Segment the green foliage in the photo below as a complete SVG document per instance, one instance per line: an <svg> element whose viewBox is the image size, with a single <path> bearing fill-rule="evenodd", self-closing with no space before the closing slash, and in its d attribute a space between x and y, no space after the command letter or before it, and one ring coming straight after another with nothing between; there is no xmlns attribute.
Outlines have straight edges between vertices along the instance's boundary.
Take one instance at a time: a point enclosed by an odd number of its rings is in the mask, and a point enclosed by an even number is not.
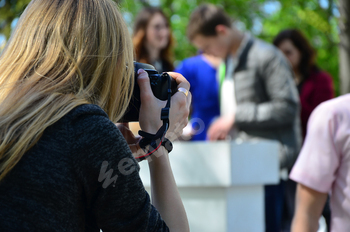
<svg viewBox="0 0 350 232"><path fill-rule="evenodd" d="M337 23L337 19L333 13L336 8L333 0L328 0L328 8L322 8L318 0L280 0L276 1L258 0L209 0L208 2L222 6L230 16L236 20L236 24L241 28L252 32L255 36L270 42L281 30L289 28L296 28L300 30L304 33L318 53L317 62L320 67L332 75L336 92L339 95L339 69L338 46L339 40ZM186 28L191 12L200 4L206 1L200 0L159 0L159 6L164 10L171 20L173 32L176 41L175 52L176 64L185 58L196 54L196 50L189 42L186 37ZM144 6L149 4L153 1L136 1L125 0L120 2L122 9L131 12L131 16L136 16L138 11ZM274 12L267 12L263 10L266 3L274 3L281 6Z"/></svg>
<svg viewBox="0 0 350 232"><path fill-rule="evenodd" d="M318 65L333 76L337 94L339 93L339 70L338 45L339 41L338 30L338 20L333 13L336 11L335 0L325 0L328 4L328 8L322 8L320 4L320 0L206 0L115 0L119 5L131 32L132 32L133 21L138 12L145 6L154 5L161 7L171 20L172 31L176 42L174 52L176 60L176 64L185 58L196 54L196 50L189 42L186 37L186 28L191 12L201 3L208 2L222 6L231 17L234 18L238 27L244 30L251 31L253 35L269 42L282 30L288 28L298 28L306 35L318 53ZM30 0L0 0L0 34L5 35L7 39L10 34L12 21L18 17ZM264 10L267 4L272 4L280 6L276 11L272 12Z"/></svg>
<svg viewBox="0 0 350 232"><path fill-rule="evenodd" d="M22 11L23 11L30 1L31 0L0 0L0 34L3 34L8 38L11 32L11 24L14 19L19 17Z"/></svg>
<svg viewBox="0 0 350 232"><path fill-rule="evenodd" d="M263 19L263 29L259 37L271 42L276 34L281 30L288 28L295 28L300 30L304 33L318 53L317 62L320 68L330 73L332 77L337 95L339 94L339 62L338 49L339 39L337 23L338 19L334 16L335 6L332 0L329 1L328 8L325 9L320 6L319 1L315 0L302 1L292 0L280 0L281 6L280 10L270 16Z"/></svg>

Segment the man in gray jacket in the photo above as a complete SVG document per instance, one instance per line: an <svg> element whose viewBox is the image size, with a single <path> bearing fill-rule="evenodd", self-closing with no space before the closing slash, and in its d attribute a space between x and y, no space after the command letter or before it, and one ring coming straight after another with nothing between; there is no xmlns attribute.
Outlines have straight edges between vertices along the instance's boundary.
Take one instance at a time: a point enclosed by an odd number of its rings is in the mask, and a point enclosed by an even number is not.
<svg viewBox="0 0 350 232"><path fill-rule="evenodd" d="M231 20L221 9L213 5L201 5L192 13L187 30L187 34L190 40L199 50L212 55L220 57L226 60L223 74L220 79L221 116L208 129L208 138L213 141L227 139L228 136L240 136L245 135L249 137L268 139L279 141L281 145L280 160L280 167L290 169L295 161L301 145L301 135L299 117L299 99L293 78L292 70L288 62L280 51L273 46L239 31L232 25ZM265 187L266 231L280 231L284 186L282 182L278 185Z"/></svg>

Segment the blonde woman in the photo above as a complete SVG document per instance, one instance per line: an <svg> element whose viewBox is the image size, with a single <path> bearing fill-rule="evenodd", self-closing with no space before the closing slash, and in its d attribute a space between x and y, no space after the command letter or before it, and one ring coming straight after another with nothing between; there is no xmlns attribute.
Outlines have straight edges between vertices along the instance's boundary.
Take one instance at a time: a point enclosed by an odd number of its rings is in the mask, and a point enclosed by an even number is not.
<svg viewBox="0 0 350 232"><path fill-rule="evenodd" d="M0 177L0 231L100 231L169 231L188 231L188 221L170 167L167 151L163 146L151 156L152 160L149 164L152 183L152 203L142 184L138 172L138 166L126 141L114 123L121 118L129 102L133 84L132 42L120 13L112 0L32 0L22 15L13 34L0 57ZM139 70L138 84L140 85L142 103L140 113L140 123L143 130L153 134L163 123L159 120L160 110L166 104L153 96L146 71ZM177 92L171 100L170 125L167 135L170 140L186 126L190 97ZM171 73L179 87L189 89L189 83L179 74Z"/></svg>

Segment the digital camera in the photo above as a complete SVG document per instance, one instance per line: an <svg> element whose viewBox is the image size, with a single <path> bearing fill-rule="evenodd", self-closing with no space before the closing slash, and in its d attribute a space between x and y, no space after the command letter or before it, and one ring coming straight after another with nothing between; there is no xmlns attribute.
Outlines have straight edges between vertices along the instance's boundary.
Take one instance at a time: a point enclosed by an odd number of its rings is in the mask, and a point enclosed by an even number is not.
<svg viewBox="0 0 350 232"><path fill-rule="evenodd" d="M134 122L139 121L139 112L141 103L140 94L140 89L137 82L137 75L138 77L137 71L140 69L144 69L148 74L150 81L151 88L154 96L161 100L168 100L168 81L172 82L171 83L171 96L177 92L177 83L169 74L165 73L159 74L155 67L149 64L134 62L134 75L135 81L133 93L128 108L125 113L120 122Z"/></svg>

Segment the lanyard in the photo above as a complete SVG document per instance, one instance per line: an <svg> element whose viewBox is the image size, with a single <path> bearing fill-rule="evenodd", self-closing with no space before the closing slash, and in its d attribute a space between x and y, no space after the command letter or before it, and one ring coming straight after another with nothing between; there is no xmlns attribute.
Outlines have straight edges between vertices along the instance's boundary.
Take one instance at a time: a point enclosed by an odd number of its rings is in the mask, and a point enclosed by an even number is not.
<svg viewBox="0 0 350 232"><path fill-rule="evenodd" d="M219 67L219 93L221 96L221 88L226 75L226 66L225 62L222 62Z"/></svg>
<svg viewBox="0 0 350 232"><path fill-rule="evenodd" d="M235 65L237 62L238 61L233 59L232 55L230 55L226 60L226 61L221 63L219 67L219 73L218 77L219 81L219 101L221 101L221 92L223 83L226 78L233 78L234 69L236 65ZM225 75L227 74L231 76L229 76ZM227 69L227 73L226 71Z"/></svg>

